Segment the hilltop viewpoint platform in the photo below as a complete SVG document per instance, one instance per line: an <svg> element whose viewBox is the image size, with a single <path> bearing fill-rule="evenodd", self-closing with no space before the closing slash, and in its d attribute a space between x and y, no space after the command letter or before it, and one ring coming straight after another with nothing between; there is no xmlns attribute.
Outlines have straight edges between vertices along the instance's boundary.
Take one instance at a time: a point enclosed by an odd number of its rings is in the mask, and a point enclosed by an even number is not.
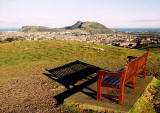
<svg viewBox="0 0 160 113"><path fill-rule="evenodd" d="M151 76L146 76L146 78L144 79L140 77L137 78L137 85L136 89L134 89L128 86L125 86L124 97L124 101L123 105L118 104L118 101L114 100L104 97L103 96L101 101L97 101L96 99L97 89L96 82L86 87L74 94L64 100L64 105L66 106L78 105L84 109L89 109L99 111L105 111L122 112L129 112L133 106L137 101L138 99L143 93L147 86L151 81L153 77ZM102 91L103 92L107 94L113 94L118 95L118 91L114 91L116 90L112 88L103 88Z"/></svg>
<svg viewBox="0 0 160 113"><path fill-rule="evenodd" d="M98 76L95 72L100 69L100 68L84 63L80 61L76 61L54 69L48 70L51 74L46 75L52 79L58 82L64 86L66 87L63 92L62 92L54 97L57 101L57 105L61 105L67 108L72 109L72 107L77 107L82 110L90 110L97 111L102 112L100 111L119 112L129 112L133 106L141 96L148 85L152 80L154 76L146 76L145 80L141 75L138 75L136 89L134 89L128 85L125 86L124 91L124 102L122 105L118 104L118 101L110 98L103 97L102 96L101 101L97 101L97 84ZM109 88L102 88L102 93L104 93L114 95L118 95L118 91L117 89ZM82 78L81 77L80 79L81 75L85 75Z"/></svg>

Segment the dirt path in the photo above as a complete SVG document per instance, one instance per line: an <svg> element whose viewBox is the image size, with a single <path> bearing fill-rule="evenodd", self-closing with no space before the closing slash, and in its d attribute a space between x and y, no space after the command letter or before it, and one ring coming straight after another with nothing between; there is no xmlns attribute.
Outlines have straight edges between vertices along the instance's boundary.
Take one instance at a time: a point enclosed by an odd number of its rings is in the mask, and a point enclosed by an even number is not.
<svg viewBox="0 0 160 113"><path fill-rule="evenodd" d="M60 92L60 88L62 87L55 82L51 81L45 77L36 77L35 76L31 77L18 79L14 79L9 81L4 85L0 87L0 113L42 113L51 113L57 112L55 113L65 112L69 112L65 110L58 107L56 107L56 100L52 97L54 96L58 93Z"/></svg>

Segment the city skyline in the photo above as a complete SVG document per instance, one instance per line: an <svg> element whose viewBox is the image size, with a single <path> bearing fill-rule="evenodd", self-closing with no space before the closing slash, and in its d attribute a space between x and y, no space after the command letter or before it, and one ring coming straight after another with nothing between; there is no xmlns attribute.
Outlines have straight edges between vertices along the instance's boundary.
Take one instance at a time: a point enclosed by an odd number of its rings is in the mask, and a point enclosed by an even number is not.
<svg viewBox="0 0 160 113"><path fill-rule="evenodd" d="M159 14L160 10L160 6L159 8L160 1L156 0L133 0L135 1L127 0L111 0L113 1L105 0L100 0L102 1L94 0L67 0L69 1L61 0L26 0L1 0L0 3L0 28L19 28L23 26L29 25L38 26L45 26L55 28L63 27L67 26L72 25L78 21L93 21L98 22L104 25L109 28L160 28L160 16Z"/></svg>

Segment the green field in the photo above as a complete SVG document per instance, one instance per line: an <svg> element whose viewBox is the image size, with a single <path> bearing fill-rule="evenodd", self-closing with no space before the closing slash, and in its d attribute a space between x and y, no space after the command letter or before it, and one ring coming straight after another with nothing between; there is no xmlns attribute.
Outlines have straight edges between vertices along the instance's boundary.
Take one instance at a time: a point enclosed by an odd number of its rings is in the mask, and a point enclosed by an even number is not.
<svg viewBox="0 0 160 113"><path fill-rule="evenodd" d="M129 55L138 56L145 52L146 51L145 47L144 49L131 49L109 46L88 43L72 41L60 41L56 40L48 41L43 40L45 41L16 41L9 43L0 43L0 85L1 85L5 84L8 80L16 78L26 77L30 77L32 75L38 76L40 75L47 69L53 68L76 60L79 60L86 63L94 65L107 70L113 71L119 68L124 65L127 60L126 57ZM150 50L149 59L147 66L147 73L148 75L152 75L156 73L160 74L160 49L152 46ZM153 105L153 103L158 103L156 100L160 98L160 93L156 93L152 100L148 100L148 99L143 97L137 104L132 111L132 112L143 111L147 111L148 109L154 112ZM154 88L152 89L156 90L160 90L160 82L156 79L154 79L153 83ZM143 109L138 107L136 106L139 106L142 105ZM148 94L147 90L145 94ZM143 106L147 106L148 107L143 107Z"/></svg>

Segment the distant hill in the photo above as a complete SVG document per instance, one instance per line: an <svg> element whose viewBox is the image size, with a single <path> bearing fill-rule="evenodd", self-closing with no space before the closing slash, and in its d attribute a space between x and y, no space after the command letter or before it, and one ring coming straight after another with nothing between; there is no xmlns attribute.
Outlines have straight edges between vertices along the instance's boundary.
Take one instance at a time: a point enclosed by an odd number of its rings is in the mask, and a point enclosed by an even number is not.
<svg viewBox="0 0 160 113"><path fill-rule="evenodd" d="M75 25L65 27L63 28L52 28L41 26L24 26L18 31L23 32L52 32L67 31L73 31L73 32L78 30L81 31L87 32L91 34L100 34L104 33L108 34L106 33L111 33L116 32L112 30L99 23L95 22L87 22L89 21L85 22L77 21L77 23L73 24Z"/></svg>
<svg viewBox="0 0 160 113"><path fill-rule="evenodd" d="M57 32L62 30L64 29L58 28L51 28L43 26L24 26L18 31L23 32Z"/></svg>
<svg viewBox="0 0 160 113"><path fill-rule="evenodd" d="M69 30L80 29L86 31L93 34L96 33L94 34L101 33L111 33L115 32L110 29L99 23L95 22L87 22L89 21L85 22L78 21L77 23L71 26L65 27L65 29L71 29Z"/></svg>

